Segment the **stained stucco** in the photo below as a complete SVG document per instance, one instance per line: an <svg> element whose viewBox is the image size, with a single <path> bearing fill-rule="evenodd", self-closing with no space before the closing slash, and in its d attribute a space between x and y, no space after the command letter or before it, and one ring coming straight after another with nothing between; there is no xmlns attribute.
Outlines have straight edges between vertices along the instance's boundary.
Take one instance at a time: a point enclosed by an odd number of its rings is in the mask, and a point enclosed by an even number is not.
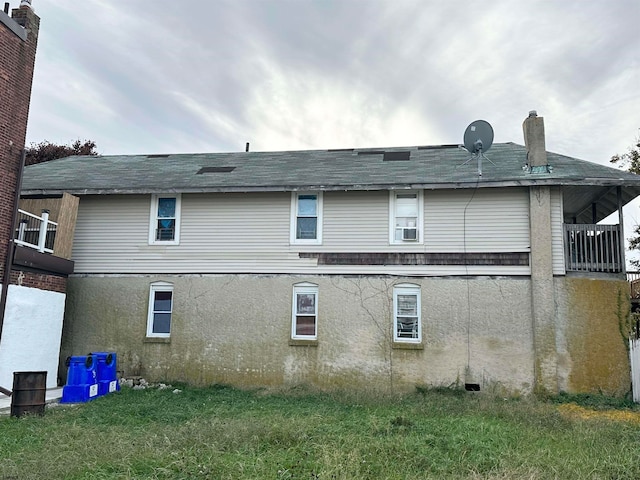
<svg viewBox="0 0 640 480"><path fill-rule="evenodd" d="M327 389L341 388L408 391L420 385L480 384L483 390L492 389L514 393L533 392L536 358L532 327L530 279L513 277L449 278L355 277L321 276L192 275L188 276L90 276L70 278L61 357L93 351L115 351L118 355L118 368L126 375L141 375L152 381L184 381L200 385L224 383L241 387L311 385ZM549 348L558 350L556 371L559 391L599 391L620 395L629 390L628 358L619 328L618 304L612 301L626 285L625 281L561 277L555 278L555 344ZM392 340L392 285L410 282L421 286L423 341L418 349L394 348ZM318 284L318 341L309 346L290 344L292 286L302 281ZM168 343L153 343L145 339L149 284L160 279L174 284L174 307L171 337ZM621 309L628 309L628 300L622 297Z"/></svg>
<svg viewBox="0 0 640 480"><path fill-rule="evenodd" d="M585 277L560 277L555 279L556 293L558 361L558 370L561 390L573 392L592 393L600 392L612 395L625 395L630 389L630 371L627 347L629 304L629 286L625 280L584 278Z"/></svg>
<svg viewBox="0 0 640 480"><path fill-rule="evenodd" d="M186 381L197 384L226 383L241 386L268 386L312 384L322 388L411 389L417 384L448 385L467 381L528 393L533 381L529 280L513 278L451 279L413 279L390 277L336 277L221 275L217 276L112 276L70 278L62 357L94 351L116 351L124 375L142 375L151 380ZM392 340L392 289L394 284L408 282L420 285L422 294L423 344L417 349L394 348ZM303 281L319 285L318 340L314 345L290 345L292 285ZM170 343L153 343L145 339L149 283L159 280L174 283L174 309Z"/></svg>

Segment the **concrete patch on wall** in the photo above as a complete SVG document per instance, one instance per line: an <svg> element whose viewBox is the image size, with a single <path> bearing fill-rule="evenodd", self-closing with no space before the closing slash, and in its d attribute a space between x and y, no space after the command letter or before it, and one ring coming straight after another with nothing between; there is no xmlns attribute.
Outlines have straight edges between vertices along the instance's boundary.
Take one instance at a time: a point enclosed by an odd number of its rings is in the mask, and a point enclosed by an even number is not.
<svg viewBox="0 0 640 480"><path fill-rule="evenodd" d="M483 277L466 279L440 278L411 278L384 276L209 275L164 275L90 276L70 276L68 283L68 298L61 358L90 351L115 351L118 355L118 368L126 375L142 375L153 381L184 381L196 384L226 383L242 387L309 385L327 389L343 388L410 391L417 385L451 385L464 380L465 371L476 372L484 389L496 383L511 391L529 393L532 383L532 351L529 280L521 278ZM421 286L423 342L415 349L399 349L393 345L393 286L402 282ZM292 299L293 284L306 281L318 285L318 340L309 344L291 343ZM170 340L156 343L145 338L150 284L156 280L174 284L174 300Z"/></svg>
<svg viewBox="0 0 640 480"><path fill-rule="evenodd" d="M65 294L15 285L10 285L8 291L7 304L0 346L0 385L11 388L13 384L13 372L21 371L47 371L47 389L57 386L58 365L65 303Z"/></svg>

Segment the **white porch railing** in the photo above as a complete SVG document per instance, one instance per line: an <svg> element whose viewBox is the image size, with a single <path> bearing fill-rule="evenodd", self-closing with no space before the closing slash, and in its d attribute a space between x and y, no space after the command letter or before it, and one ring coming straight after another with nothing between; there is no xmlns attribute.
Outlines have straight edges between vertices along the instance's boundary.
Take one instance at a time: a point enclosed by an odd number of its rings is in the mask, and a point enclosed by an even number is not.
<svg viewBox="0 0 640 480"><path fill-rule="evenodd" d="M43 253L53 253L54 243L58 223L49 220L49 210L43 210L41 217L22 210L18 210L18 223L14 240L16 244L35 249Z"/></svg>
<svg viewBox="0 0 640 480"><path fill-rule="evenodd" d="M578 224L564 224L565 264L567 271L606 272L616 273L624 271L624 254L620 240L620 225Z"/></svg>

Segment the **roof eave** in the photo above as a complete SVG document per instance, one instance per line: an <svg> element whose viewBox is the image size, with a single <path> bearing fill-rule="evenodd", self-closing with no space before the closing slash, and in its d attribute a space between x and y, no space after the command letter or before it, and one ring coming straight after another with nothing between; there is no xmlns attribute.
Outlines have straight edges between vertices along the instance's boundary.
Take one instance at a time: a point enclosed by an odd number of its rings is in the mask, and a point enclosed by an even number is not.
<svg viewBox="0 0 640 480"><path fill-rule="evenodd" d="M267 192L316 191L362 191L385 190L416 189L434 190L441 189L493 188L508 187L547 186L607 186L640 187L640 179L582 178L531 178L493 181L480 177L474 181L452 182L356 184L333 185L315 184L259 186L248 186L238 185L232 186L180 187L164 188L160 187L128 188L92 188L76 189L72 188L64 189L55 188L51 189L23 189L20 193L24 196L38 196L59 195L66 193L82 196L89 195L149 194L166 193L234 193Z"/></svg>

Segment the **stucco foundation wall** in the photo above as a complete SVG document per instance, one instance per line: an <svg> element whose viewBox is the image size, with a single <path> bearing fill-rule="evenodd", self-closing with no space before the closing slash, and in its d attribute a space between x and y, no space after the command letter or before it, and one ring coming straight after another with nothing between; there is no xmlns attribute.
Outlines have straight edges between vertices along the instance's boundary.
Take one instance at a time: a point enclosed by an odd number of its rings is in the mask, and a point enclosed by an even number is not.
<svg viewBox="0 0 640 480"><path fill-rule="evenodd" d="M185 381L196 384L226 383L242 387L309 384L326 389L343 387L382 390L407 390L419 385L449 385L468 381L481 384L482 388L501 388L526 393L532 389L533 359L530 308L530 281L519 278L484 278L472 279L373 277L220 275L154 276L76 276L68 279L68 297L61 356L61 373L65 373L62 361L69 355L85 354L90 351L115 351L118 355L118 368L126 375L141 375L152 381ZM420 349L394 348L392 340L392 288L397 283L413 283L421 286L423 343ZM290 341L293 284L309 281L318 285L318 342L313 345L292 345ZM151 343L145 337L150 283L156 281L172 282L174 286L174 304L170 343Z"/></svg>
<svg viewBox="0 0 640 480"><path fill-rule="evenodd" d="M576 393L602 393L618 396L624 395L630 391L630 368L627 348L628 320L630 308L629 301L629 285L624 279L598 279L568 276L554 278L556 295L558 370L559 390Z"/></svg>
<svg viewBox="0 0 640 480"><path fill-rule="evenodd" d="M34 371L47 371L47 388L57 387L57 378L60 348L65 302L65 294L61 293L14 285L9 285L6 310L0 346L0 385L10 389L13 384L13 372Z"/></svg>

